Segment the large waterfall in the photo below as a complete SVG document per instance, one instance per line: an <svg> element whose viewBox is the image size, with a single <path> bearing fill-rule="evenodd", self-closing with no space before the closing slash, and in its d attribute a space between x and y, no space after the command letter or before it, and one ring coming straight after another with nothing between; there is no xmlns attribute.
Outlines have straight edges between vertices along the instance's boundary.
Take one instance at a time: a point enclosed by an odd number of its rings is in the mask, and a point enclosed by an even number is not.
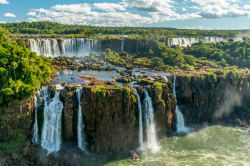
<svg viewBox="0 0 250 166"><path fill-rule="evenodd" d="M29 39L31 51L35 52L39 55L42 55L50 57L65 56L76 56L81 57L88 56L92 53L96 53L96 54L100 55L101 51L101 43L99 40L91 39L78 38L68 39L57 39L47 38L43 38L41 39Z"/></svg>
<svg viewBox="0 0 250 166"><path fill-rule="evenodd" d="M183 115L180 110L180 109L178 105L176 105L176 113L177 121L176 125L177 129L177 133L187 133L189 130L189 128L185 126L185 123ZM173 87L173 93L176 98L176 85L175 87L176 83L176 76L174 76Z"/></svg>
<svg viewBox="0 0 250 166"><path fill-rule="evenodd" d="M145 98L143 102L144 108L145 119L146 125L146 135L147 137L146 148L151 150L152 152L156 152L160 149L157 142L156 130L155 126L154 115L154 111L152 103L152 100L150 96L149 95L148 91L145 88L144 90Z"/></svg>
<svg viewBox="0 0 250 166"><path fill-rule="evenodd" d="M219 37L205 37L203 38L174 38L168 39L168 45L171 46L175 46L173 45L178 46L185 47L190 46L196 43L202 42L207 43L214 43L223 41L225 42L229 40L227 38ZM241 38L235 38L237 37L233 38L233 40L238 41L243 39Z"/></svg>
<svg viewBox="0 0 250 166"><path fill-rule="evenodd" d="M143 128L142 115L143 117L142 112L142 106L140 97L136 89L134 87L134 91L137 97L138 103L139 117L139 138L138 136L139 148L140 150L143 149Z"/></svg>
<svg viewBox="0 0 250 166"><path fill-rule="evenodd" d="M78 135L77 133L78 137L78 147L83 151L87 150L86 149L86 143L87 145L84 132L83 128L84 130L84 127L82 115L81 101L82 91L82 87L78 87L77 92L78 109L78 125L77 129Z"/></svg>
<svg viewBox="0 0 250 166"><path fill-rule="evenodd" d="M55 94L54 98L53 98L50 100L48 100L49 96L49 92L47 87L44 96L44 119L42 133L41 142L41 146L48 151L48 154L54 152L59 151L61 146L61 134L62 120L62 116L63 104L60 100L60 91L56 91Z"/></svg>

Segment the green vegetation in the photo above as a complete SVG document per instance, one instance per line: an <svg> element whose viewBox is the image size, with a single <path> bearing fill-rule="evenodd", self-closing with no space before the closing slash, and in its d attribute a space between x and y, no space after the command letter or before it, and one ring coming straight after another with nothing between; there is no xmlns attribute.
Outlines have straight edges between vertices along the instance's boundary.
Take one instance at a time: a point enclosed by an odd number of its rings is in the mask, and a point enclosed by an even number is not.
<svg viewBox="0 0 250 166"><path fill-rule="evenodd" d="M234 41L215 43L211 43L207 44L203 43L198 43L190 47L184 49L184 53L195 56L196 57L202 59L211 60L217 62L219 62L219 65L223 66L234 65L241 67L245 67L250 68L250 40L245 40L242 42L234 42Z"/></svg>
<svg viewBox="0 0 250 166"><path fill-rule="evenodd" d="M14 23L0 24L4 28L8 29L11 33L16 34L21 34L29 36L33 35L33 37L58 37L63 35L65 37L75 37L98 38L104 38L108 39L115 38L121 38L122 36L117 35L128 35L129 38L140 39L146 39L150 40L154 39L159 41L163 41L168 38L175 37L197 37L212 36L231 37L235 36L239 32L244 32L246 31L216 30L187 30L167 28L151 28L117 27L95 27L91 26L71 25L65 25L56 23L48 22L23 22L19 23Z"/></svg>
<svg viewBox="0 0 250 166"><path fill-rule="evenodd" d="M0 155L4 156L8 156L10 152L13 154L15 154L16 160L19 159L20 159L21 155L23 158L27 153L27 149L24 145L26 138L24 135L17 131L17 134L16 139L8 141L9 142L0 142Z"/></svg>
<svg viewBox="0 0 250 166"><path fill-rule="evenodd" d="M38 56L34 53L33 53L28 49L21 46L16 42L11 42L9 38L7 37L8 33L0 27L0 105L9 101L13 99L21 99L29 97L35 93L40 87L44 82L49 82L51 78L51 74L55 72L54 68L51 66L50 59L44 57Z"/></svg>
<svg viewBox="0 0 250 166"><path fill-rule="evenodd" d="M120 66L141 68L142 67L172 73L185 74L189 75L191 74L200 77L210 77L215 80L219 76L225 77L230 72L236 72L246 76L249 72L250 64L250 40L245 39L244 41L240 42L239 41L235 42L234 41L214 43L197 43L190 47L167 47L164 43L155 41L151 44L145 47L136 54L130 54L125 52L119 53L113 51L108 48L104 53L106 61L114 65Z"/></svg>

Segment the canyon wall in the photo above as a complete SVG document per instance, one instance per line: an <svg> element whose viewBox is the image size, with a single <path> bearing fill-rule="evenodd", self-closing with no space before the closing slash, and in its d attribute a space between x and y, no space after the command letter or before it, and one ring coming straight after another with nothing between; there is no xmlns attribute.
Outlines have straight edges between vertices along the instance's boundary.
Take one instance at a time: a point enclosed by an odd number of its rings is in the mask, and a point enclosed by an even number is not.
<svg viewBox="0 0 250 166"><path fill-rule="evenodd" d="M133 90L129 88L103 85L98 85L94 86L82 86L82 97L81 102L85 135L88 143L87 145L87 149L93 152L101 153L108 152L116 152L128 150L132 148L138 147L139 114L138 109L138 103L137 98ZM155 118L157 129L157 136L160 138L172 133L175 129L175 115L174 113L176 104L176 100L172 92L172 86L169 84L162 84L161 91L154 86L148 87L149 92L152 96L153 104L155 108ZM78 105L76 97L76 87L65 87L65 89L61 90L60 99L63 102L64 106L62 118L62 140L64 144L66 142L77 143L77 129ZM43 120L43 104L38 109L38 132L41 137L41 133ZM55 86L50 87L51 97L53 97L55 90ZM141 100L143 101L144 97L141 86L137 88L141 91Z"/></svg>
<svg viewBox="0 0 250 166"><path fill-rule="evenodd" d="M239 76L234 76L233 74L229 74L225 77L219 77L215 78L210 76L204 77L198 77L194 76L190 77L182 76L178 76L177 79L176 85L178 104L180 105L186 121L189 125L190 123L194 124L208 122L226 121L233 125L239 125L240 121L244 121L250 124L250 113L249 109L250 97L250 89L249 85L250 81L250 76L243 77Z"/></svg>
<svg viewBox="0 0 250 166"><path fill-rule="evenodd" d="M30 137L32 134L32 127L34 118L33 116L34 108L34 104L33 99L28 99L26 100L14 100L10 102L5 106L1 108L0 115L0 142L6 142L17 139L17 138L22 137Z"/></svg>
<svg viewBox="0 0 250 166"><path fill-rule="evenodd" d="M129 53L139 53L143 54L145 50L153 46L154 41L150 40L142 39L131 39L127 38L121 39L96 39L74 38L40 38L38 39L28 39L29 46L31 51L35 52L39 55L43 55L51 57L64 56L74 56L83 57L88 56L92 53L99 55L108 48L116 52L121 52L123 51ZM199 42L210 43L225 41L229 41L227 38L217 37L205 37L203 38L169 38L163 41L166 45L170 46L178 46L187 47ZM232 38L236 41L242 40L242 38Z"/></svg>

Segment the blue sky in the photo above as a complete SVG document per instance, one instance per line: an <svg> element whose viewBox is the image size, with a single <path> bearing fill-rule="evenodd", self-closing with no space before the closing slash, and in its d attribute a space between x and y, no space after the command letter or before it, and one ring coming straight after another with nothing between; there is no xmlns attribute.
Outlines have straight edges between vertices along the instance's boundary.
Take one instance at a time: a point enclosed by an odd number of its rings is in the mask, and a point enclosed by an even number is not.
<svg viewBox="0 0 250 166"><path fill-rule="evenodd" d="M250 0L0 0L0 22L29 21L40 21L47 20L67 24L95 25L100 26L132 26L155 27L191 28L200 29L250 29Z"/></svg>

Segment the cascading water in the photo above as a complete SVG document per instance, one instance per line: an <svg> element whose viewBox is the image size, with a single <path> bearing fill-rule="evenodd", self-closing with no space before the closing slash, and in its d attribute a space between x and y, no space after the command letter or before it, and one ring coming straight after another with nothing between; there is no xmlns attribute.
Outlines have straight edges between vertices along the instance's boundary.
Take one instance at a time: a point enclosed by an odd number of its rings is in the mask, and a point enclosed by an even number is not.
<svg viewBox="0 0 250 166"><path fill-rule="evenodd" d="M168 40L168 45L171 46L178 46L185 47L190 46L196 43L202 42L207 43L212 43L224 41L225 42L229 40L227 38L219 37L205 37L203 38L172 38ZM235 38L237 37L233 38L233 40L238 41L243 39L241 38Z"/></svg>
<svg viewBox="0 0 250 166"><path fill-rule="evenodd" d="M176 105L176 111L177 123L176 125L177 129L177 133L185 133L189 132L189 128L185 126L185 123L184 118L182 114L178 105ZM176 98L176 86L175 88L176 82L176 76L174 76L173 89L173 93Z"/></svg>
<svg viewBox="0 0 250 166"><path fill-rule="evenodd" d="M60 91L56 91L55 94L54 99L53 97L50 101L48 100L49 92L47 87L44 96L44 119L42 132L41 143L42 148L47 150L48 154L59 151L61 146L61 135L62 117L63 104L60 100Z"/></svg>
<svg viewBox="0 0 250 166"><path fill-rule="evenodd" d="M139 51L139 40L136 40L136 53L140 52Z"/></svg>
<svg viewBox="0 0 250 166"><path fill-rule="evenodd" d="M36 144L38 144L39 141L38 128L37 113L37 111L38 107L37 109L38 105L37 96L39 96L39 92L34 96L35 110L35 120L33 128L33 133L32 142Z"/></svg>
<svg viewBox="0 0 250 166"><path fill-rule="evenodd" d="M37 114L38 108L41 104L42 99L40 98L43 98L45 103L47 102L47 100L49 97L47 91L48 93L48 87L43 87L42 90L37 92L34 97L35 111L35 118L33 128L33 133L32 142L36 144L40 143L39 142L38 126L38 121Z"/></svg>
<svg viewBox="0 0 250 166"><path fill-rule="evenodd" d="M121 52L125 51L124 50L124 39L122 39L121 42Z"/></svg>
<svg viewBox="0 0 250 166"><path fill-rule="evenodd" d="M137 90L135 88L134 91L137 97L138 102L139 116L139 135L138 139L139 145L139 150L143 149L143 129L142 114L142 106L140 97Z"/></svg>
<svg viewBox="0 0 250 166"><path fill-rule="evenodd" d="M47 38L45 39L29 39L30 43L30 48L32 52L36 52L38 55L42 55L50 57L67 56L76 56L81 57L88 56L92 53L96 53L96 54L100 55L101 51L101 43L99 40L91 39L85 39L81 38L79 39L75 38L71 39L51 39Z"/></svg>
<svg viewBox="0 0 250 166"><path fill-rule="evenodd" d="M87 145L85 137L84 130L83 130L84 128L82 115L81 102L82 91L82 87L78 87L77 92L78 108L78 134L77 133L78 137L78 147L83 151L87 150L86 149L86 145Z"/></svg>
<svg viewBox="0 0 250 166"><path fill-rule="evenodd" d="M147 137L146 148L151 150L152 152L156 152L160 149L157 142L156 130L155 126L154 115L154 111L152 103L152 100L150 96L149 95L148 91L145 88L144 90L145 98L143 102L144 108L145 119L146 125L146 135Z"/></svg>

